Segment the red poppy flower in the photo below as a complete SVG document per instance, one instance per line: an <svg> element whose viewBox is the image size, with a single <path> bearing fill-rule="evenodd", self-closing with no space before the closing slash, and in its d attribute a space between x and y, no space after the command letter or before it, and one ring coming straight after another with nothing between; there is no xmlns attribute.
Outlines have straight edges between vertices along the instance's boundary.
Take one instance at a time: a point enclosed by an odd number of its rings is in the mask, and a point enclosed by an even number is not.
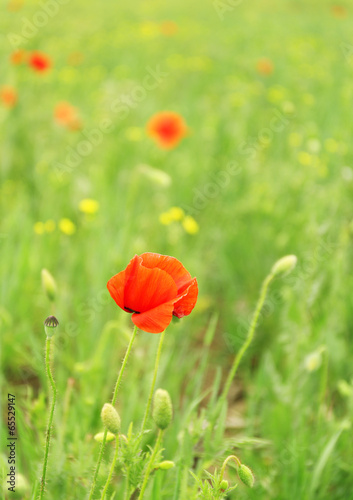
<svg viewBox="0 0 353 500"><path fill-rule="evenodd" d="M66 102L61 102L56 105L54 112L54 117L57 123L72 130L77 130L81 127L81 123L79 117L78 112L76 108L70 104Z"/></svg>
<svg viewBox="0 0 353 500"><path fill-rule="evenodd" d="M20 49L13 51L12 54L10 56L10 60L13 65L18 65L25 62L27 53L24 51L26 50Z"/></svg>
<svg viewBox="0 0 353 500"><path fill-rule="evenodd" d="M148 122L147 127L148 134L156 140L160 147L167 149L175 147L187 133L187 127L182 117L178 113L167 111L166 111L155 114Z"/></svg>
<svg viewBox="0 0 353 500"><path fill-rule="evenodd" d="M6 107L10 108L14 107L17 102L17 93L14 88L13 88L9 86L5 86L0 89L0 98L3 103Z"/></svg>
<svg viewBox="0 0 353 500"><path fill-rule="evenodd" d="M51 66L51 61L49 57L45 54L41 52L35 52L31 53L28 60L29 64L35 71L40 72L47 71Z"/></svg>
<svg viewBox="0 0 353 500"><path fill-rule="evenodd" d="M257 63L257 69L258 73L259 73L266 76L272 74L274 70L274 66L271 60L267 58L261 58L263 59L259 59Z"/></svg>
<svg viewBox="0 0 353 500"><path fill-rule="evenodd" d="M198 294L198 287L196 278L192 278L190 274L176 258L155 253L145 253L139 256L135 255L124 271L120 272L109 280L107 286L110 294L119 307L132 314L132 321L139 329L152 333L160 333L165 330L171 321L173 315L179 318L190 314L196 303Z"/></svg>

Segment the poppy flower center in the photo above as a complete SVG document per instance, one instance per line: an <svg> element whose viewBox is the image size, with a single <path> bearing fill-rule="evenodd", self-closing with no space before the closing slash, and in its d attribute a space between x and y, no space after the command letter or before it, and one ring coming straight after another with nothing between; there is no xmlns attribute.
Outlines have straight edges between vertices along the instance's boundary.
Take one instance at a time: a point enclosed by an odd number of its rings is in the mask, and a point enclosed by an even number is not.
<svg viewBox="0 0 353 500"><path fill-rule="evenodd" d="M164 122L159 125L158 130L159 134L164 138L166 139L170 139L174 137L178 132L178 129L176 123L172 120L167 118Z"/></svg>
<svg viewBox="0 0 353 500"><path fill-rule="evenodd" d="M124 305L125 310L126 310L131 313L140 314L140 312L138 311L136 311Z"/></svg>

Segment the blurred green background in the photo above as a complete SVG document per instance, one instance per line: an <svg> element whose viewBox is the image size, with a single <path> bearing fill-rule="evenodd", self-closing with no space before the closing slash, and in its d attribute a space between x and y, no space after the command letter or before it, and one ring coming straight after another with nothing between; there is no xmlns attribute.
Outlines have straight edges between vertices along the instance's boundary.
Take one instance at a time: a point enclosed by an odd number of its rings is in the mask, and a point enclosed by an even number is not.
<svg viewBox="0 0 353 500"><path fill-rule="evenodd" d="M257 482L253 491L239 487L230 498L269 499L353 499L352 439L350 427L353 407L352 362L353 295L352 290L353 153L352 132L353 67L352 6L347 2L315 1L185 1L81 2L2 0L0 86L9 86L17 91L17 104L11 107L0 101L1 221L1 298L2 436L6 435L6 393L16 393L18 440L17 450L18 470L32 487L39 478L47 419L47 389L44 366L44 319L55 312L61 324L55 344L55 374L59 396L51 455L48 498L85 498L98 447L91 437L100 430L100 409L109 398L131 328L130 316L119 310L106 291L106 281L125 267L134 254L149 251L176 256L199 281L200 295L194 313L169 327L158 383L171 392L175 410L174 426L166 436L165 454L177 462L186 408L194 399L205 331L215 313L219 317L201 390L212 386L221 366L223 380L244 337L262 281L276 260L286 254L297 254L299 264L293 274L273 284L251 352L243 362L229 402L229 436L243 448L237 452L254 470ZM141 333L124 379L119 404L124 428L142 418L159 336ZM190 132L174 150L161 150L146 133L146 125L151 115L164 110L173 110L183 116ZM27 53L37 49L50 57L51 70L38 74L26 64L12 64L11 55L19 48ZM60 125L54 117L55 107L65 100L77 109L81 125L76 131ZM41 287L41 268L48 268L58 283L58 296L53 310ZM197 223L190 227L177 220L164 224L163 214L178 206ZM171 499L178 467L165 474L162 498ZM91 152L70 163L67 158L89 137ZM85 213L79 203L86 198L99 202L95 214ZM146 89L145 76L157 73L156 88Z"/></svg>

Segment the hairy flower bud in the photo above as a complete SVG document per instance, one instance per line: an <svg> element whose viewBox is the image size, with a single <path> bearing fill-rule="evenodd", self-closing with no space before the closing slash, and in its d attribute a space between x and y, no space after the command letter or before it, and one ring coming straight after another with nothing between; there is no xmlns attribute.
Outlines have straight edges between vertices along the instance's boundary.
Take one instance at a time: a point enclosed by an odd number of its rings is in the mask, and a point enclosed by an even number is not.
<svg viewBox="0 0 353 500"><path fill-rule="evenodd" d="M154 401L152 415L155 422L158 428L162 430L166 429L171 422L173 410L172 409L172 404L170 396L168 392L162 389L158 389L155 393L154 397Z"/></svg>
<svg viewBox="0 0 353 500"><path fill-rule="evenodd" d="M297 261L297 257L294 255L288 255L278 260L273 266L271 270L271 274L275 276L280 276L280 275L284 276L288 274L295 268Z"/></svg>
<svg viewBox="0 0 353 500"><path fill-rule="evenodd" d="M59 322L55 316L48 316L44 322L44 329L47 337L50 338L54 335L56 327L59 325Z"/></svg>
<svg viewBox="0 0 353 500"><path fill-rule="evenodd" d="M48 297L50 301L54 301L56 296L57 290L57 286L55 280L51 274L47 269L42 269L41 274L42 285L43 289Z"/></svg>
<svg viewBox="0 0 353 500"><path fill-rule="evenodd" d="M220 489L223 491L227 490L229 485L227 480L225 480L223 479L220 484Z"/></svg>
<svg viewBox="0 0 353 500"><path fill-rule="evenodd" d="M118 413L114 407L111 404L107 403L103 406L101 413L101 417L104 425L108 430L110 432L114 434L118 434L120 430L121 422L120 417Z"/></svg>
<svg viewBox="0 0 353 500"><path fill-rule="evenodd" d="M166 461L168 460L164 461L163 461L156 465L156 469L168 470L169 469L174 467L175 465L176 464L172 461Z"/></svg>
<svg viewBox="0 0 353 500"><path fill-rule="evenodd" d="M102 443L103 442L104 432L99 432L101 433L97 433L94 437L95 441ZM108 431L106 437L106 442L110 442L114 440L115 440L115 435L112 433Z"/></svg>
<svg viewBox="0 0 353 500"><path fill-rule="evenodd" d="M250 468L242 464L241 464L238 469L238 475L240 480L247 486L251 488L253 487L255 479L253 474Z"/></svg>

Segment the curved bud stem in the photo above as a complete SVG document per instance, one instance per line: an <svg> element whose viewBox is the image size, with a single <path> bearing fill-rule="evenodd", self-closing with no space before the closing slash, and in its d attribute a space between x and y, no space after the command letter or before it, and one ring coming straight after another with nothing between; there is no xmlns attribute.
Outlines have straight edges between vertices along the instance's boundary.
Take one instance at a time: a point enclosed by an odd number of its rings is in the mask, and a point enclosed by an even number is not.
<svg viewBox="0 0 353 500"><path fill-rule="evenodd" d="M237 467L241 467L241 463L237 456L233 455L230 456L228 456L223 463L220 473L220 482L221 480L222 482L225 471L227 465L230 460L232 460L236 463Z"/></svg>
<svg viewBox="0 0 353 500"><path fill-rule="evenodd" d="M225 401L229 392L232 382L235 376L240 363L243 357L250 345L253 339L255 330L259 319L260 314L266 298L269 285L275 276L272 272L265 279L262 285L260 295L252 319L245 341L242 346L235 358L231 369L229 372L223 391L220 398L220 401Z"/></svg>

